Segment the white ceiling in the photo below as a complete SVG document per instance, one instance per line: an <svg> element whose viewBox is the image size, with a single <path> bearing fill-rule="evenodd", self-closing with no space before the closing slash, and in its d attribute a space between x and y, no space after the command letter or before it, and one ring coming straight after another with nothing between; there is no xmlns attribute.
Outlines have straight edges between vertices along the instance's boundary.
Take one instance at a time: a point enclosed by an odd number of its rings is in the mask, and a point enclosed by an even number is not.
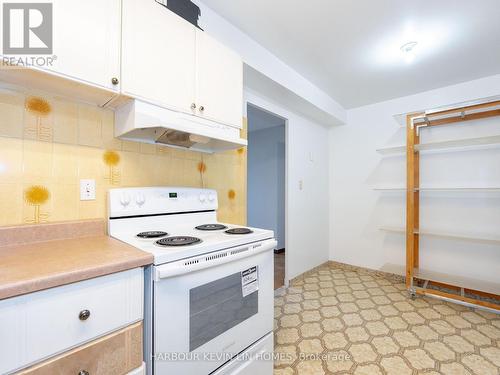
<svg viewBox="0 0 500 375"><path fill-rule="evenodd" d="M203 0L206 4L326 92L345 107L349 108L407 95L495 74L500 73L500 0L280 0ZM408 65L401 56L400 45L413 40L418 42L415 60Z"/></svg>

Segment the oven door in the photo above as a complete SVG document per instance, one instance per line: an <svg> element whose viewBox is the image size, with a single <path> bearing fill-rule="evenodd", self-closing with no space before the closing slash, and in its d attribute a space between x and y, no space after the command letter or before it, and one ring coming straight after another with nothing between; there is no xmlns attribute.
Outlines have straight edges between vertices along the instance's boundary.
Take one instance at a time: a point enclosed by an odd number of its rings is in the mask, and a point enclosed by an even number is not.
<svg viewBox="0 0 500 375"><path fill-rule="evenodd" d="M212 372L273 330L273 250L276 246L276 240L267 240L260 242L225 250L156 267L153 298L154 307L153 353L154 375L182 374L206 375Z"/></svg>

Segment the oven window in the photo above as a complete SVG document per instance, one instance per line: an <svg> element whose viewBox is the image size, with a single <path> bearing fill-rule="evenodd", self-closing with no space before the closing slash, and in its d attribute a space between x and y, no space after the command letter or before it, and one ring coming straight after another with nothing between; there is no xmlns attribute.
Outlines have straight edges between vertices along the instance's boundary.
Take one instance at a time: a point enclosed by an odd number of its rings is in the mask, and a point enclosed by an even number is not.
<svg viewBox="0 0 500 375"><path fill-rule="evenodd" d="M258 313L258 290L244 297L242 290L242 274L239 272L231 275L203 285L190 290L190 351L194 350L247 319Z"/></svg>

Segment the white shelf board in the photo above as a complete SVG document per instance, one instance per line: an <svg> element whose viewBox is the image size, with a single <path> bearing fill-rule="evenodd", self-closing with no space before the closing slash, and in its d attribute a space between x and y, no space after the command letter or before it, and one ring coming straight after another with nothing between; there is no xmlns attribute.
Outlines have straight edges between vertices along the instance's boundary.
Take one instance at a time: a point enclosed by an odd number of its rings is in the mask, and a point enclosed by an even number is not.
<svg viewBox="0 0 500 375"><path fill-rule="evenodd" d="M415 145L414 149L419 152L432 151L436 151L454 149L488 148L496 147L500 147L500 135L493 136L481 137L435 142L423 143ZM403 146L393 146L380 148L376 150L379 154L386 155L402 155L406 153L406 146L402 145Z"/></svg>
<svg viewBox="0 0 500 375"><path fill-rule="evenodd" d="M442 238L455 239L467 241L478 242L492 244L496 244L500 245L500 237L479 235L469 234L463 234L444 232L425 230L417 230L413 233L425 236L440 237ZM388 226L381 226L379 229L383 231L397 233L405 233L406 229L404 227Z"/></svg>
<svg viewBox="0 0 500 375"><path fill-rule="evenodd" d="M379 154L386 155L396 155L400 154L402 155L406 153L406 146L388 146L390 147L386 147L380 148L376 150Z"/></svg>
<svg viewBox="0 0 500 375"><path fill-rule="evenodd" d="M458 148L464 148L464 149L477 147L492 146L500 146L500 135L496 135L494 136L480 137L454 140L435 142L424 143L418 144L414 147L416 151L425 151L442 150Z"/></svg>
<svg viewBox="0 0 500 375"><path fill-rule="evenodd" d="M421 187L414 190L419 191L435 191L466 192L500 192L500 187Z"/></svg>
<svg viewBox="0 0 500 375"><path fill-rule="evenodd" d="M401 233L405 233L406 231L407 230L403 227L389 226L383 226L379 227L379 230L387 232Z"/></svg>
<svg viewBox="0 0 500 375"><path fill-rule="evenodd" d="M424 236L428 236L445 238L462 240L467 241L479 242L492 244L496 244L500 245L500 237L487 236L483 235L469 234L464 234L452 233L435 231L423 230L415 231L415 234L419 234Z"/></svg>
<svg viewBox="0 0 500 375"><path fill-rule="evenodd" d="M463 277L456 275L451 275L444 273L418 268L414 270L414 277L419 279L433 281L451 285L463 288L495 294L500 294L500 283L496 283L480 280ZM385 264L381 267L381 271L395 274L405 276L406 272L406 267L403 265L389 264Z"/></svg>
<svg viewBox="0 0 500 375"><path fill-rule="evenodd" d="M393 118L401 128L406 128L407 124L406 123L407 118L407 114L403 113L404 114L396 114L392 116Z"/></svg>
<svg viewBox="0 0 500 375"><path fill-rule="evenodd" d="M373 190L378 191L405 191L407 190L406 187L399 187L395 186L393 187L389 186L383 187L385 186L376 186L378 187L374 187Z"/></svg>
<svg viewBox="0 0 500 375"><path fill-rule="evenodd" d="M415 191L426 192L500 192L500 187L421 187L415 189ZM404 192L407 190L406 187L390 186L377 186L372 189L378 191L399 191Z"/></svg>

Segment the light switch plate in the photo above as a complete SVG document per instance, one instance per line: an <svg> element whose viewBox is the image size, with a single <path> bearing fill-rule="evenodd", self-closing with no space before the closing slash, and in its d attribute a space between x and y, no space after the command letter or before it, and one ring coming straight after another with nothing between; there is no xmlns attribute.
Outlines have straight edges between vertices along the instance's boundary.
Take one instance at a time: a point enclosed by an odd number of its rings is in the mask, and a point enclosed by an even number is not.
<svg viewBox="0 0 500 375"><path fill-rule="evenodd" d="M96 198L96 183L94 179L84 179L80 180L80 200L83 201L95 200Z"/></svg>

